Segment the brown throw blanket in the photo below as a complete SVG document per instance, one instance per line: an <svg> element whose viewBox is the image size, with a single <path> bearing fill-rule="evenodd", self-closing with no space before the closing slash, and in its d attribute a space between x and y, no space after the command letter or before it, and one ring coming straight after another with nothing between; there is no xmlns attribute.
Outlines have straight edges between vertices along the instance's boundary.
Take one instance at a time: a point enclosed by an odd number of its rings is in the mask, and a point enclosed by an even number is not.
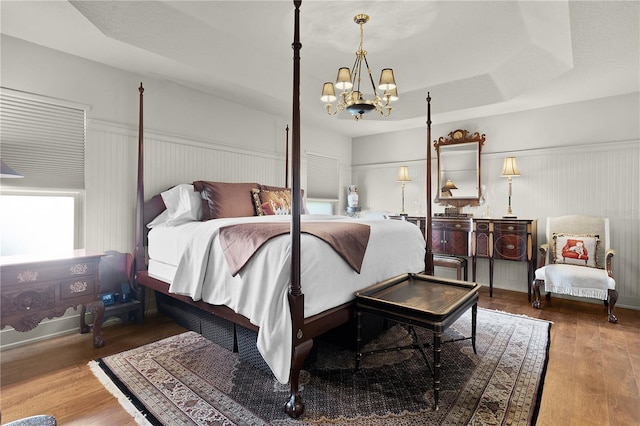
<svg viewBox="0 0 640 426"><path fill-rule="evenodd" d="M252 223L232 225L220 228L220 241L232 276L236 275L263 244L270 239L277 236L290 233L291 223ZM316 236L330 245L355 271L359 274L370 234L370 226L361 224L338 222L303 222L301 226L301 232Z"/></svg>

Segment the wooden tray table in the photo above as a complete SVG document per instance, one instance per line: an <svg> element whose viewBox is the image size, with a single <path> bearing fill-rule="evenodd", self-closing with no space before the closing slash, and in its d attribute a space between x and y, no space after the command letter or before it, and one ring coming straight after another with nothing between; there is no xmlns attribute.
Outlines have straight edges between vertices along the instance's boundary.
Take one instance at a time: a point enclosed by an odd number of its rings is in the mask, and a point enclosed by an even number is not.
<svg viewBox="0 0 640 426"><path fill-rule="evenodd" d="M357 339L356 346L356 370L362 357L360 336L362 313L366 312L382 316L387 319L411 326L420 326L433 331L433 356L434 410L438 409L441 374L441 343L471 339L473 349L475 354L477 306L480 284L447 279L421 274L404 274L356 292ZM472 309L472 336L442 342L443 332L470 308ZM366 353L370 354L382 351L405 349L419 349L427 362L427 366L431 369L423 348L429 344L415 344L404 347L387 349Z"/></svg>

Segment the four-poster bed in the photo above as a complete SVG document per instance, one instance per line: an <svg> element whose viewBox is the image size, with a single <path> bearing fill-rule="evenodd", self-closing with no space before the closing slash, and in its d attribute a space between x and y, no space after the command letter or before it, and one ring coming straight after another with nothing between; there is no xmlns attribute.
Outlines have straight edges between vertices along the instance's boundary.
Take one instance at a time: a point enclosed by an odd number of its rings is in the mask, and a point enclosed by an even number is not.
<svg viewBox="0 0 640 426"><path fill-rule="evenodd" d="M370 228L361 271L354 271L338 260L317 264L315 273L308 260L344 259L320 240L321 236L308 229L321 222L333 225L347 220L314 218L313 223L301 220L303 203L300 181L300 58L299 17L301 1L295 0L294 7L293 78L290 213L284 220L290 221L290 237L271 237L244 266L245 270L235 275L227 273L228 265L214 257L220 255L212 249L196 255L196 249L189 244L182 256L172 279L161 279L147 268L147 247L155 232L160 232L162 225L148 231L146 225L160 215L167 207L161 195L156 195L144 203L143 112L143 88L140 84L140 115L138 149L138 172L135 250L136 278L137 283L258 333L258 347L279 381L289 379L290 396L283 409L290 417L299 417L304 411L304 404L299 393L299 373L313 345L314 338L354 319L354 295L357 290L401 273L433 272L433 263L429 237L425 240L415 225L398 221L366 221L350 219ZM267 220L262 217L240 218L226 216L203 222L183 224L185 229L202 239L193 246L218 247L223 227L230 227L247 222L252 226L274 222L284 223L282 217ZM270 285L279 292L284 281L283 298L274 297L275 302L284 302L279 312L262 320L260 306L246 306L246 299L261 299ZM206 302L199 292L221 294L222 290L192 290L192 277L198 275L223 280L229 291L215 300L224 300L224 303ZM265 256L290 269L286 272L262 269L269 265L259 263L263 253L274 253ZM217 270L191 268L198 262L199 256L206 256L205 264L218 265ZM430 154L427 140L427 200L431 200L430 189ZM239 293L238 285L247 286L248 292L234 300L230 293ZM281 352L267 355L265 346L278 346ZM277 336L273 342L260 333ZM384 265L385 270L373 269L371 265ZM208 236L202 236L201 227L207 228ZM338 287L344 287L343 294L336 296ZM275 327L276 323L287 323L282 329ZM430 132L430 109L429 105L427 123ZM335 274L337 270L343 270L338 279ZM330 287L332 280L339 284ZM305 294L301 289L304 280ZM264 190L264 185L254 184ZM288 172L284 179L288 183Z"/></svg>

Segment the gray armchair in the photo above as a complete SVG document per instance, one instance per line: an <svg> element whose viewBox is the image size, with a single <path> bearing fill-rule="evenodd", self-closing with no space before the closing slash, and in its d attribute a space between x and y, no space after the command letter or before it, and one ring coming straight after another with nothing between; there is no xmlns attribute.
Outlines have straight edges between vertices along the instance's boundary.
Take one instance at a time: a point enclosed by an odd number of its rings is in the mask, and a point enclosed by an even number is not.
<svg viewBox="0 0 640 426"><path fill-rule="evenodd" d="M547 218L546 235L548 241L540 246L541 258L539 267L535 272L533 287L535 299L532 306L537 309L541 309L540 288L543 284L548 297L553 293L604 300L607 310L609 322L616 323L618 320L613 311L618 297L611 261L616 252L610 248L609 219L582 215L563 216Z"/></svg>

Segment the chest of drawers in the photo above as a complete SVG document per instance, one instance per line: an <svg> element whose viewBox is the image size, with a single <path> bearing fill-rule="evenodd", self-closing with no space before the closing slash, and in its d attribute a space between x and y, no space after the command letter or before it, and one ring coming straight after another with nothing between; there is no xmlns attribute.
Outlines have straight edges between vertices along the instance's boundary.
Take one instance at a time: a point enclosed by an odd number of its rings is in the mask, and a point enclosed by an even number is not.
<svg viewBox="0 0 640 426"><path fill-rule="evenodd" d="M84 250L75 250L65 255L32 257L20 256L12 256L0 258L0 277L2 284L0 288L0 311L1 327L10 326L21 332L32 331L43 319L62 316L68 308L82 306L80 331L86 334L91 328L85 323L85 314L87 310L95 313L93 344L96 347L104 346L104 341L100 335L104 306L99 297L98 265L102 254L88 252Z"/></svg>

